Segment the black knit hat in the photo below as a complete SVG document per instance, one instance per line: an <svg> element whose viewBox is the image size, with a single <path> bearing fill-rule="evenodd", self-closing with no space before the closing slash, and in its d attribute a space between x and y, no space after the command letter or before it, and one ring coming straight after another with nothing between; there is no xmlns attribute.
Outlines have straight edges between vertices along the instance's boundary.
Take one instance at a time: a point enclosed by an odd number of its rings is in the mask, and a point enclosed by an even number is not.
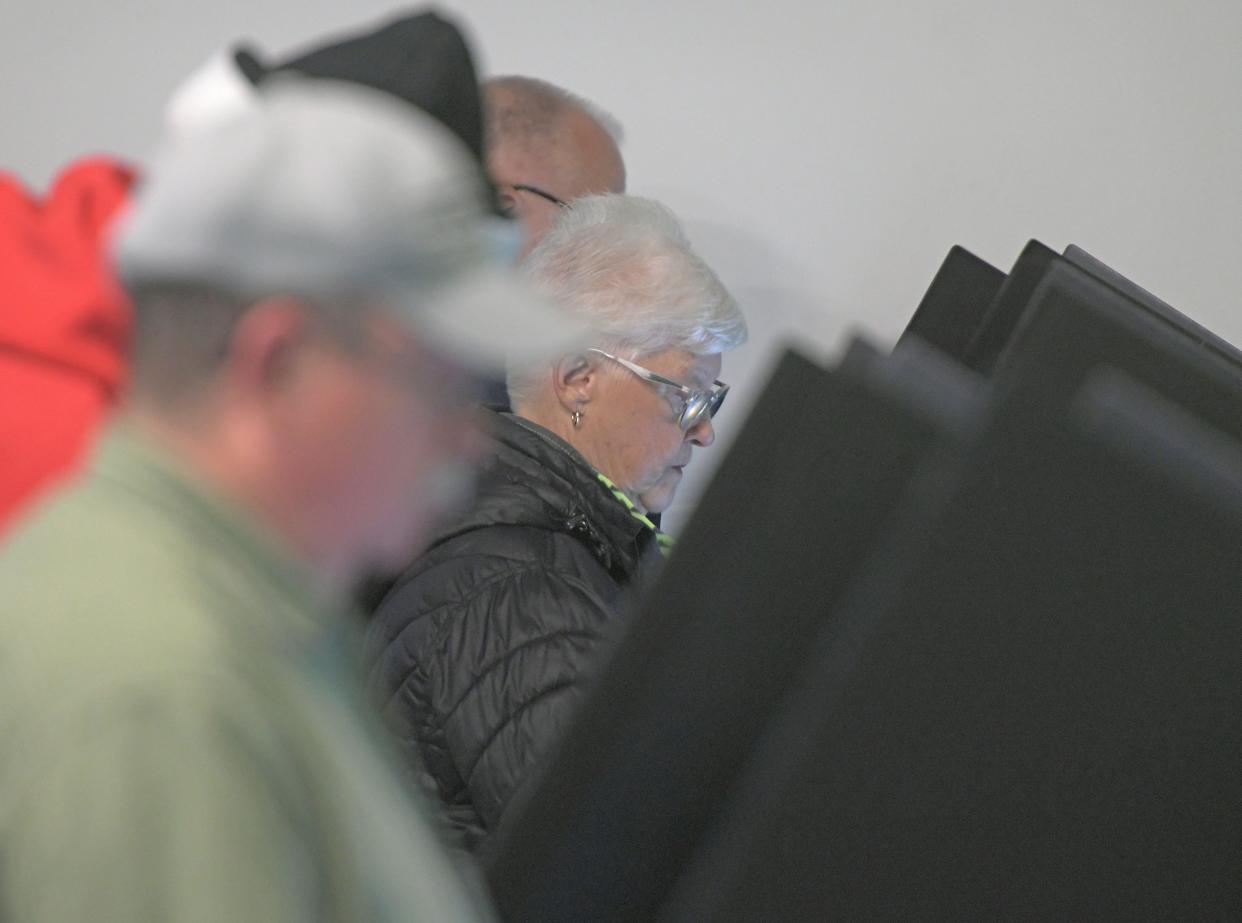
<svg viewBox="0 0 1242 923"><path fill-rule="evenodd" d="M470 51L459 28L435 12L423 12L397 18L371 31L327 43L278 63L264 64L253 50L242 44L234 50L234 59L241 73L257 88L270 76L292 72L311 77L347 81L385 91L427 112L456 134L477 159L482 172L484 168L483 117L478 81Z"/></svg>

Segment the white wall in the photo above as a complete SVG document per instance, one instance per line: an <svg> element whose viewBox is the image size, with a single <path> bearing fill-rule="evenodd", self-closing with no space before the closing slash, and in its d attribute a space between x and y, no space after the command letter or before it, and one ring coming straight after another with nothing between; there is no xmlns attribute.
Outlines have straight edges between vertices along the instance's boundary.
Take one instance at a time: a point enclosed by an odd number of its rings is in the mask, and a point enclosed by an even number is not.
<svg viewBox="0 0 1242 923"><path fill-rule="evenodd" d="M544 76L595 100L625 122L632 192L660 197L683 217L696 243L743 303L752 324L752 344L725 362L735 392L720 419L722 445L735 432L780 343L794 337L827 354L850 327L889 343L898 335L950 245L959 243L1005 270L1031 236L1057 248L1076 242L1229 340L1242 343L1242 315L1234 308L1242 285L1242 4L1232 0L1165 3L1154 0L1046 0L1042 4L959 0L843 0L730 3L726 0L461 0L450 7L471 29L483 71ZM247 3L119 0L98 4L6 0L0 27L0 162L41 185L64 160L94 148L140 157L154 142L161 103L179 78L218 46L245 35L274 54L331 29L351 26L390 9L374 0L255 0ZM692 466L682 501L698 493L717 448Z"/></svg>

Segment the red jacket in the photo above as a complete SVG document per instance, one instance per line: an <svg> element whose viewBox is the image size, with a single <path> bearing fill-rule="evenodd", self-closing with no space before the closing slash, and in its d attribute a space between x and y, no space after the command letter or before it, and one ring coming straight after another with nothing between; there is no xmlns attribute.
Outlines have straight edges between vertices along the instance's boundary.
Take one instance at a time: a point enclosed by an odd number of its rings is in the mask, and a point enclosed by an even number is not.
<svg viewBox="0 0 1242 923"><path fill-rule="evenodd" d="M0 172L0 534L29 499L77 464L98 425L117 398L124 383L131 321L128 303L107 268L103 251L108 223L125 202L136 174L128 166L103 158L87 158L70 165L57 178L45 199L32 196L14 176Z"/></svg>

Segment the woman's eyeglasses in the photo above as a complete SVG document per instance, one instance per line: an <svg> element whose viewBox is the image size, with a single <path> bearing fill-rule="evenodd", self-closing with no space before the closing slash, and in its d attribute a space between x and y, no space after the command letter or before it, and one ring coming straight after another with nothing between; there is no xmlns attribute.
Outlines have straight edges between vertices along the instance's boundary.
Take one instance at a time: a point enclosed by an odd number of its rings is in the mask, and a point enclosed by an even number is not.
<svg viewBox="0 0 1242 923"><path fill-rule="evenodd" d="M685 402L677 420L679 427L684 431L690 430L706 415L710 418L716 415L730 387L722 381L716 380L711 389L705 391L691 388L658 374L635 363L597 348L589 348L587 351L596 353L616 362L647 382L674 390L683 396Z"/></svg>

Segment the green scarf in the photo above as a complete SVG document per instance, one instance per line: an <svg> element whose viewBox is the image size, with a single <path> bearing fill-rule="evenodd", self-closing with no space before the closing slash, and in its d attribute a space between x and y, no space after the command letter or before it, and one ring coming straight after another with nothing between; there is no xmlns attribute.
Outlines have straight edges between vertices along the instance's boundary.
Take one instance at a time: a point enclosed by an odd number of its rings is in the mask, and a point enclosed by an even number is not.
<svg viewBox="0 0 1242 923"><path fill-rule="evenodd" d="M638 509L630 498L612 481L606 475L596 472L599 480L627 510L631 516L653 532L660 552L666 558L672 550L673 538L662 531L644 514Z"/></svg>

